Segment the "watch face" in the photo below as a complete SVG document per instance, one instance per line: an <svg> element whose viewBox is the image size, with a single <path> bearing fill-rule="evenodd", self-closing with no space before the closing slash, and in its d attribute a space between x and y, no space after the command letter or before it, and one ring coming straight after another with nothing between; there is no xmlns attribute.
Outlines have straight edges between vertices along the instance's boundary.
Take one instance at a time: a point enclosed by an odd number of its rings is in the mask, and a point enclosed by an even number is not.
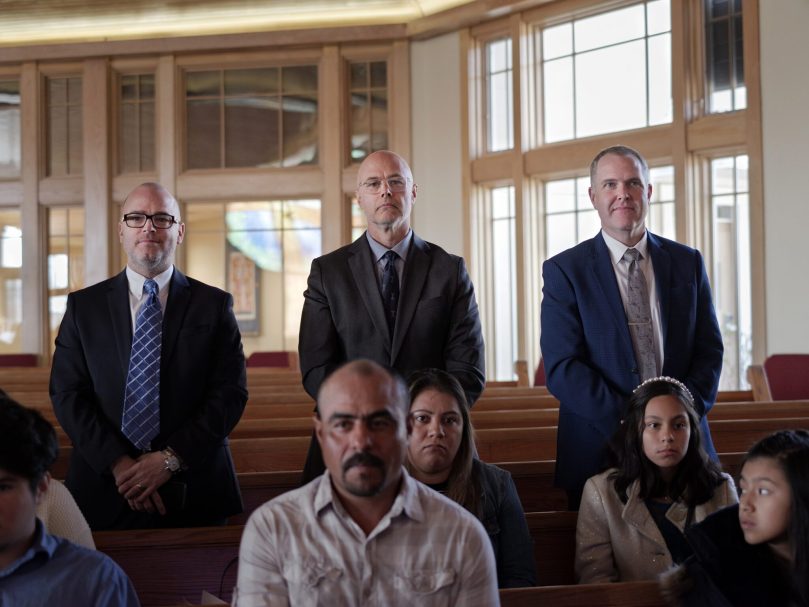
<svg viewBox="0 0 809 607"><path fill-rule="evenodd" d="M169 471L174 472L178 471L180 467L179 462L176 456L168 456L165 460L166 467Z"/></svg>

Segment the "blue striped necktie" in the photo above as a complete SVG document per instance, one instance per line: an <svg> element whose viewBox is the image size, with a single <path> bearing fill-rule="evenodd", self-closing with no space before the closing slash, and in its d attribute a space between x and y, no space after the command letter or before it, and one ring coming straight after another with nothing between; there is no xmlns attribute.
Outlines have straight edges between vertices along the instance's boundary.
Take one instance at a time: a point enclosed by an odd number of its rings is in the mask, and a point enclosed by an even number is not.
<svg viewBox="0 0 809 607"><path fill-rule="evenodd" d="M162 312L158 296L159 289L157 283L151 279L147 279L144 284L145 302L137 313L124 399L124 408L122 420L122 433L139 449L146 451L150 449L150 442L160 431L160 371L162 332Z"/></svg>

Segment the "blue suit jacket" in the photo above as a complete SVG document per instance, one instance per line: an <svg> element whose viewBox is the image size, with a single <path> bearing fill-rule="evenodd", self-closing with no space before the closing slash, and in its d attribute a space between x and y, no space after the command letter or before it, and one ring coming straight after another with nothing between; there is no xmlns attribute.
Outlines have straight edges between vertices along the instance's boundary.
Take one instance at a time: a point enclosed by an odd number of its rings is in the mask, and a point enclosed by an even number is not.
<svg viewBox="0 0 809 607"><path fill-rule="evenodd" d="M556 484L570 490L581 489L586 479L600 471L606 462L606 445L618 427L628 395L641 382L622 301L606 243L600 233L595 237L551 258L543 264L543 298L541 308L541 349L545 364L548 388L560 401L557 447ZM702 257L695 249L648 233L648 249L653 265L661 318L664 349L663 374L682 380L692 393L700 416L704 445L710 456L716 457L705 416L715 401L722 364L723 346Z"/></svg>

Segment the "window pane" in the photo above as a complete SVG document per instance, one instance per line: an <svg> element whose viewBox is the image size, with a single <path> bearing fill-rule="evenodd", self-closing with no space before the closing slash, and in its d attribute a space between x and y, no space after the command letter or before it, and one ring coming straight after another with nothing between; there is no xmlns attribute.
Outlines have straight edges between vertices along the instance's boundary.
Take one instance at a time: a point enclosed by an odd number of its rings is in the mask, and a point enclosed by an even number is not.
<svg viewBox="0 0 809 607"><path fill-rule="evenodd" d="M119 115L119 135L118 139L119 151L119 171L122 173L134 173L139 172L140 168L139 163L139 147L138 143L139 135L139 126L138 105L134 103L125 103L120 106Z"/></svg>
<svg viewBox="0 0 809 607"><path fill-rule="evenodd" d="M575 136L574 129L574 110L573 61L571 57L545 62L543 72L544 108L544 140L549 143L573 138Z"/></svg>
<svg viewBox="0 0 809 607"><path fill-rule="evenodd" d="M68 293L84 287L84 209L80 207L63 207L48 209L48 242L47 265L49 328L49 343L53 344L64 314Z"/></svg>
<svg viewBox="0 0 809 607"><path fill-rule="evenodd" d="M22 299L22 240L21 219L19 209L0 209L0 353L18 353L22 351L21 332L23 318Z"/></svg>
<svg viewBox="0 0 809 607"><path fill-rule="evenodd" d="M371 147L373 151L388 149L388 102L387 89L382 89L373 92L371 96L371 130L372 134Z"/></svg>
<svg viewBox="0 0 809 607"><path fill-rule="evenodd" d="M542 39L543 59L548 60L571 54L573 50L572 27L572 23L567 23L556 26L547 28L543 31Z"/></svg>
<svg viewBox="0 0 809 607"><path fill-rule="evenodd" d="M486 149L490 152L505 150L513 147L512 90L511 45L511 38L488 42L485 47L486 63L486 108L487 140Z"/></svg>
<svg viewBox="0 0 809 607"><path fill-rule="evenodd" d="M154 77L151 73L140 75L122 75L119 79L118 104L119 108L118 121L118 173L135 173L153 171L155 167L155 138Z"/></svg>
<svg viewBox="0 0 809 607"><path fill-rule="evenodd" d="M187 169L214 168L219 168L221 164L220 153L220 108L219 99L213 100L196 100L187 102L186 149Z"/></svg>
<svg viewBox="0 0 809 607"><path fill-rule="evenodd" d="M604 93L615 89L615 66L620 66L621 72L627 74L644 75L646 71L644 42L640 40L578 55L576 62L576 125L577 137L584 137L598 134L642 127L646 125L646 86L644 77L621 78L620 94ZM578 91L601 91L601 94L582 94Z"/></svg>
<svg viewBox="0 0 809 607"><path fill-rule="evenodd" d="M67 125L67 106L56 106L49 108L48 121L48 164L47 173L51 176L60 176L68 174Z"/></svg>
<svg viewBox="0 0 809 607"><path fill-rule="evenodd" d="M264 95L277 94L279 91L279 81L278 68L266 68L262 69L249 69L227 70L224 73L224 91L226 96L255 95Z"/></svg>
<svg viewBox="0 0 809 607"><path fill-rule="evenodd" d="M671 122L673 115L671 89L670 0L653 0L647 2L554 26L541 30L542 44L549 52L543 56L542 69L543 142L548 143ZM564 56L564 26L571 26L575 36L574 53ZM621 94L608 94L616 89L616 78L620 78Z"/></svg>
<svg viewBox="0 0 809 607"><path fill-rule="evenodd" d="M723 112L746 108L746 90L744 80L743 29L741 6L733 5L726 0L703 0L706 19L705 27L706 69L707 88L710 112Z"/></svg>
<svg viewBox="0 0 809 607"><path fill-rule="evenodd" d="M318 143L317 96L296 95L284 97L283 106L283 166L294 166L317 163L318 155Z"/></svg>
<svg viewBox="0 0 809 607"><path fill-rule="evenodd" d="M277 144L279 139L278 128L278 98L241 97L225 100L225 167L277 166L279 158Z"/></svg>
<svg viewBox="0 0 809 607"><path fill-rule="evenodd" d="M350 87L353 89L365 89L369 87L369 67L367 62L355 62L350 64L349 68L350 72Z"/></svg>
<svg viewBox="0 0 809 607"><path fill-rule="evenodd" d="M514 203L514 188L509 186L491 189L491 223L492 251L497 253L492 256L493 299L494 309L494 359L495 363L494 378L508 380L513 378L513 366L517 356L516 331L516 249Z"/></svg>
<svg viewBox="0 0 809 607"><path fill-rule="evenodd" d="M285 94L290 93L317 93L318 85L318 71L317 66L297 66L293 67L283 67L283 91Z"/></svg>
<svg viewBox="0 0 809 607"><path fill-rule="evenodd" d="M577 242L576 218L574 213L568 214L546 216L545 221L546 251L546 259L575 245Z"/></svg>
<svg viewBox="0 0 809 607"><path fill-rule="evenodd" d="M215 96L220 96L220 72L216 71L207 71L203 72L186 72L186 97Z"/></svg>
<svg viewBox="0 0 809 607"><path fill-rule="evenodd" d="M81 174L83 167L83 146L81 93L82 87L81 78L49 78L47 82L47 110L48 122L46 126L48 147L47 154L47 172L49 176L60 176Z"/></svg>
<svg viewBox="0 0 809 607"><path fill-rule="evenodd" d="M595 236L599 231L601 227L600 220L596 211L592 208L588 211L584 211L579 213L577 218L578 222L576 243L578 243Z"/></svg>
<svg viewBox="0 0 809 607"><path fill-rule="evenodd" d="M650 182L653 188L646 226L654 233L670 239L676 239L674 180L674 170L672 166L656 167L650 169Z"/></svg>
<svg viewBox="0 0 809 607"><path fill-rule="evenodd" d="M19 81L0 81L0 179L14 179L19 177L21 164L20 101Z"/></svg>
<svg viewBox="0 0 809 607"><path fill-rule="evenodd" d="M121 77L120 98L124 101L137 101L138 97L138 79L136 75L126 75Z"/></svg>
<svg viewBox="0 0 809 607"><path fill-rule="evenodd" d="M618 43L641 38L645 35L645 17L643 3L579 20L574 22L574 36L576 52L581 52Z"/></svg>
<svg viewBox="0 0 809 607"><path fill-rule="evenodd" d="M351 93L350 97L351 109L351 157L354 162L360 161L370 154L370 105L368 93L362 92Z"/></svg>
<svg viewBox="0 0 809 607"><path fill-rule="evenodd" d="M83 137L82 128L82 109L80 105L71 105L68 109L68 173L73 175L82 173L83 169L83 148L82 141Z"/></svg>
<svg viewBox="0 0 809 607"><path fill-rule="evenodd" d="M387 86L387 61L377 61L375 62L371 62L370 66L371 70L371 79L370 86L374 88L385 87Z"/></svg>
<svg viewBox="0 0 809 607"><path fill-rule="evenodd" d="M747 172L748 160L746 156L715 159L711 163L713 270L712 281L716 310L725 348L720 389L737 389L746 387L745 369L750 364L752 352L752 337L749 202L746 190L748 181Z"/></svg>
<svg viewBox="0 0 809 607"><path fill-rule="evenodd" d="M155 111L153 102L148 102L140 104L140 171L147 172L155 170L155 157L156 153L155 148Z"/></svg>
<svg viewBox="0 0 809 607"><path fill-rule="evenodd" d="M349 91L350 115L350 132L349 153L353 162L358 162L374 151L388 148L388 112L387 61L375 61L373 62L354 62L349 64L351 90Z"/></svg>
<svg viewBox="0 0 809 607"><path fill-rule="evenodd" d="M545 194L546 200L545 204L546 210L546 214L553 214L563 212L572 212L576 207L576 189L575 180L560 180L548 182L545 187Z"/></svg>
<svg viewBox="0 0 809 607"><path fill-rule="evenodd" d="M649 67L649 114L648 125L653 125L671 123L673 116L673 109L671 83L671 34L664 34L648 39Z"/></svg>

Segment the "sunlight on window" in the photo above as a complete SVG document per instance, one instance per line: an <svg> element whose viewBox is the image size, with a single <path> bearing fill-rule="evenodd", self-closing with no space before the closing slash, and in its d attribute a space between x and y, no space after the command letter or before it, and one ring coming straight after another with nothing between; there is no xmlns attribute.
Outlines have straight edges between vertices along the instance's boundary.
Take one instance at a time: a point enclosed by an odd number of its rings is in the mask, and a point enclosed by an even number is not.
<svg viewBox="0 0 809 607"><path fill-rule="evenodd" d="M487 151L494 152L513 148L512 74L511 45L511 39L507 38L490 42L485 45L486 69L486 99Z"/></svg>

